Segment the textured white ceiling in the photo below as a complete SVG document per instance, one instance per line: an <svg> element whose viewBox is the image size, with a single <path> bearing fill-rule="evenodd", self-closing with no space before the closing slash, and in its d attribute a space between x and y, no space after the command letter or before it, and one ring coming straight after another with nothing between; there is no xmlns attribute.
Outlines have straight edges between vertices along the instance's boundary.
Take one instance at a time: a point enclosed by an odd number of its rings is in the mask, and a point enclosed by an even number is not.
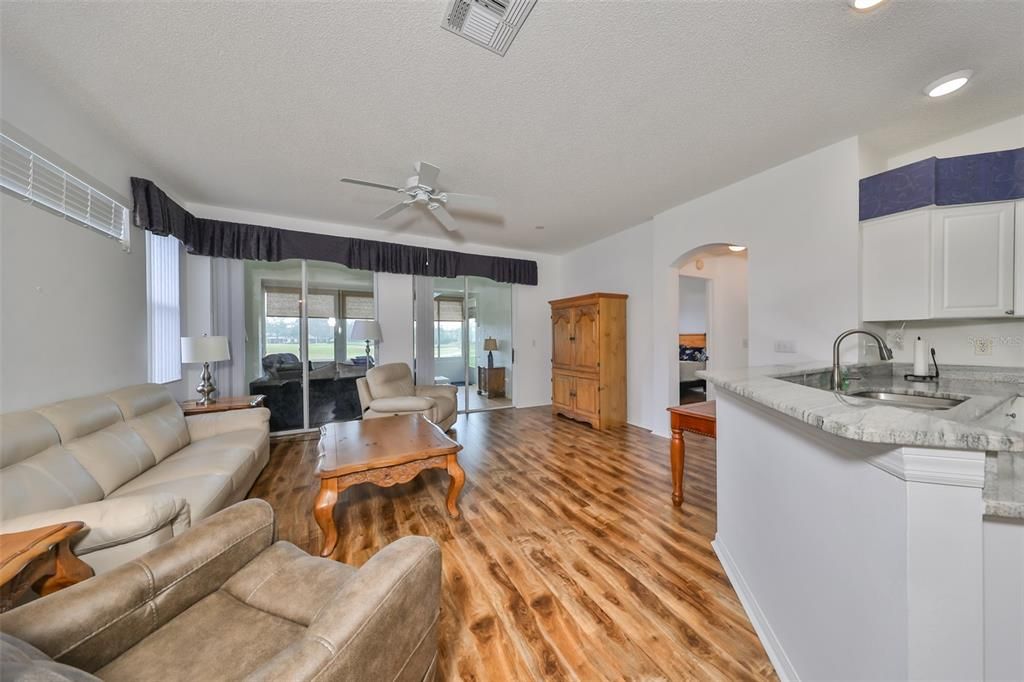
<svg viewBox="0 0 1024 682"><path fill-rule="evenodd" d="M371 218L395 200L391 193L338 184L342 175L400 184L420 159L440 166L442 189L495 196L505 205L502 219L455 213L463 228L454 240L560 253L643 221L662 210L846 136L866 132L871 145L891 154L1024 111L1024 1L946 2L891 0L872 14L853 13L845 0L673 2L572 2L541 0L504 59L441 29L442 2L373 1L369 2L4 2L0 3L2 56L29 66L121 136L168 179L185 200L437 236L444 231L429 218L408 211L382 226ZM938 102L923 97L922 88L937 77L966 67L977 73L965 90Z"/></svg>

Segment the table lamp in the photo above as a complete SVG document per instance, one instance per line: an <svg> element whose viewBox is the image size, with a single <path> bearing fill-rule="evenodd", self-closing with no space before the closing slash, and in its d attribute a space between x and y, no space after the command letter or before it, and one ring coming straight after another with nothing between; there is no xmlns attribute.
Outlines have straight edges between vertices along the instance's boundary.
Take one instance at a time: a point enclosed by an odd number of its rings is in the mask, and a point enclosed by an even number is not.
<svg viewBox="0 0 1024 682"><path fill-rule="evenodd" d="M200 405L206 406L217 401L210 396L216 391L209 368L210 362L230 360L230 354L227 336L210 336L204 335L199 337L181 337L181 358L183 364L203 363L203 370L200 384L195 388L202 398L196 402Z"/></svg>
<svg viewBox="0 0 1024 682"><path fill-rule="evenodd" d="M377 342L382 340L382 335L379 323L375 320L355 320L353 324L352 337L353 340L366 340L366 346L367 368L372 368L374 364L371 352L371 342Z"/></svg>
<svg viewBox="0 0 1024 682"><path fill-rule="evenodd" d="M489 369L494 367L493 351L498 350L498 343L496 339L492 337L487 337L484 341L483 349L488 351L488 367Z"/></svg>

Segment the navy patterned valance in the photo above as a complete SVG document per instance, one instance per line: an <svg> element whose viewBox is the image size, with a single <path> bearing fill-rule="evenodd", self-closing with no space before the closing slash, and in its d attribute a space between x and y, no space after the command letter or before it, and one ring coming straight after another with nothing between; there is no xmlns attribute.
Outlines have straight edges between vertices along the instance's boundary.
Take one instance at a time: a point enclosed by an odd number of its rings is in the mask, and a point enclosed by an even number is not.
<svg viewBox="0 0 1024 682"><path fill-rule="evenodd" d="M860 180L859 213L862 221L925 206L966 204L1008 200L1024 198L1024 148L977 154L942 159L933 157L872 176Z"/></svg>
<svg viewBox="0 0 1024 682"><path fill-rule="evenodd" d="M172 235L184 244L188 253L225 258L270 261L301 259L335 262L352 268L377 272L433 276L447 278L465 275L485 277L498 282L532 285L539 283L537 261L465 253L385 242L289 230L267 226L228 222L193 216L148 179L132 177L133 219L136 226L160 235Z"/></svg>

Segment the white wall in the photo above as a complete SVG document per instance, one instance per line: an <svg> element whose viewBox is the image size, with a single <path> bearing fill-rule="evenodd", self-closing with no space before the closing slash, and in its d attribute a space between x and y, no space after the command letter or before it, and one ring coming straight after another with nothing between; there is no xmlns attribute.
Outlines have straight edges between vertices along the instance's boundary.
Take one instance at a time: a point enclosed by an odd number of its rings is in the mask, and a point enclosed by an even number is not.
<svg viewBox="0 0 1024 682"><path fill-rule="evenodd" d="M564 257L562 298L594 292L624 293L629 296L626 303L627 311L627 422L646 428L653 428L646 417L651 396L649 381L651 354L651 282L649 276L651 258L653 222L647 222L580 248ZM672 310L670 322L674 328L678 318L677 310ZM676 364L672 369L672 377L678 377Z"/></svg>
<svg viewBox="0 0 1024 682"><path fill-rule="evenodd" d="M517 407L550 404L550 365L551 343L548 300L558 297L561 290L560 257L556 256L474 245L454 244L446 239L434 239L404 234L401 241L408 244L490 255L537 260L539 285L535 286L515 285L513 296L514 324L513 343L516 350L514 403ZM413 285L411 276L377 273L375 293L383 339L379 346L379 362L405 362L412 366L414 357L413 321ZM389 237L388 231L192 203L186 206L193 214L209 218L270 226L317 233L387 241ZM200 281L198 285L188 282L184 296L189 303L208 300L211 294L210 289Z"/></svg>
<svg viewBox="0 0 1024 682"><path fill-rule="evenodd" d="M728 369L748 366L748 346L749 330L747 252L722 254L701 254L700 259L704 268L697 270L695 259L687 262L680 268L681 280L691 278L704 278L710 288L711 307L708 316L708 369ZM713 392L713 387L709 387L709 391Z"/></svg>
<svg viewBox="0 0 1024 682"><path fill-rule="evenodd" d="M120 243L3 192L0 197L0 413L113 389L147 380L145 240L140 230L131 229L131 253L124 253ZM134 174L157 176L127 149L122 141L108 135L67 104L62 94L46 87L40 79L5 55L0 76L0 111L4 132L126 204L130 195L129 177Z"/></svg>
<svg viewBox="0 0 1024 682"><path fill-rule="evenodd" d="M958 135L915 150L890 156L885 164L888 170L934 156L942 158L1018 148L1024 146L1024 114Z"/></svg>
<svg viewBox="0 0 1024 682"><path fill-rule="evenodd" d="M679 333L707 333L707 280L699 275L692 276L680 275L679 280L679 316L678 329Z"/></svg>

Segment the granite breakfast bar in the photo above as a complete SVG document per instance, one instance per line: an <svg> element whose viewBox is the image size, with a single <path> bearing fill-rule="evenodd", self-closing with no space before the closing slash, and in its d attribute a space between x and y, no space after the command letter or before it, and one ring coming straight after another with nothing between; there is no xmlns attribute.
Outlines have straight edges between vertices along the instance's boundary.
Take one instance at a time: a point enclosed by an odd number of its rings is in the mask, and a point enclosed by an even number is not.
<svg viewBox="0 0 1024 682"><path fill-rule="evenodd" d="M840 675L862 679L1024 679L1024 476L1024 370L945 366L939 383L904 382L905 365L884 364L851 366L848 387L842 392L827 391L830 368L818 364L704 372L714 387L718 414L718 531L713 545L780 675L785 679L833 679ZM856 397L857 393L945 403L942 409L924 409L872 398Z"/></svg>

